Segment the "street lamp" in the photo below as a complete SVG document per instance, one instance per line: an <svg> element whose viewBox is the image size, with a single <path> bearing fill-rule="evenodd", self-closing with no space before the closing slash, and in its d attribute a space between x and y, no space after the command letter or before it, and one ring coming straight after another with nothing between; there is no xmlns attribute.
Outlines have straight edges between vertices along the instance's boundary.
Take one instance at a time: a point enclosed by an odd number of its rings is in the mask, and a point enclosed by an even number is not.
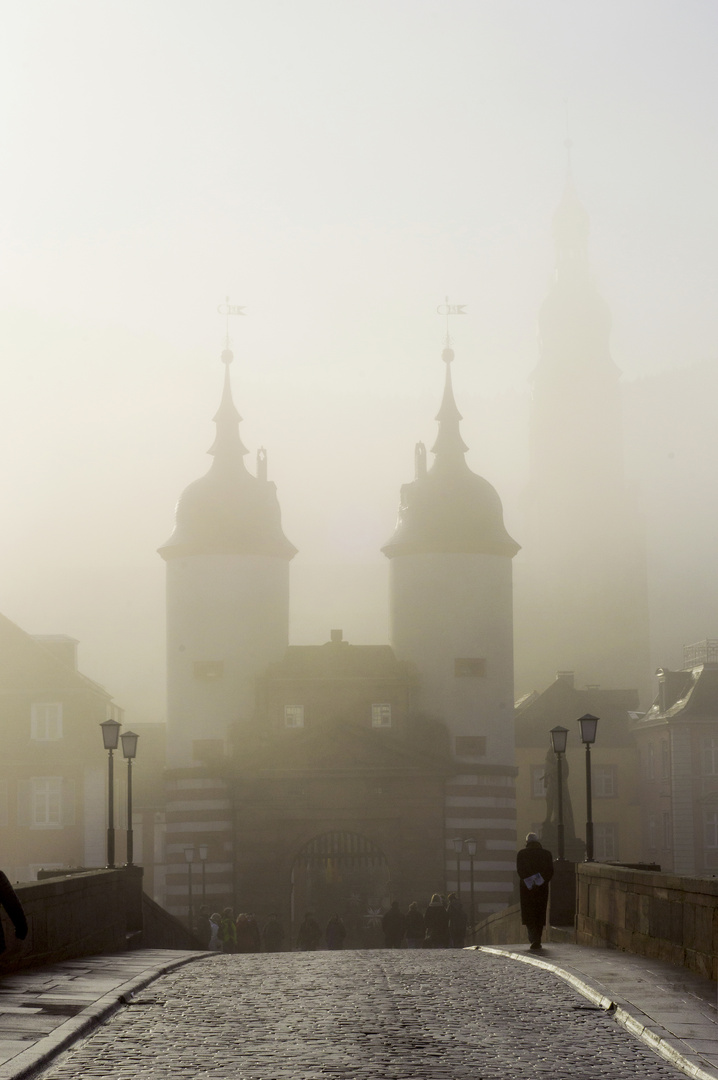
<svg viewBox="0 0 718 1080"><path fill-rule="evenodd" d="M562 756L566 750L568 730L561 726L555 726L550 732L552 747L557 759L557 807L558 815L557 828L558 850L558 860L564 860L565 848L564 839L562 772Z"/></svg>
<svg viewBox="0 0 718 1080"><path fill-rule="evenodd" d="M465 840L465 845L470 858L470 923L472 938L474 931L475 916L474 893L474 859L477 849L477 843L476 839L471 838Z"/></svg>
<svg viewBox="0 0 718 1080"><path fill-rule="evenodd" d="M108 719L100 723L104 747L108 752L108 816L107 839L107 868L114 868L115 862L114 804L113 750L117 750L121 725L116 719Z"/></svg>
<svg viewBox="0 0 718 1080"><path fill-rule="evenodd" d="M594 842L592 812L592 786L590 748L596 739L598 718L590 714L586 714L577 720L580 726L581 738L586 748L585 762L586 766L586 798L587 810L586 833L586 852L585 861L593 862Z"/></svg>
<svg viewBox="0 0 718 1080"><path fill-rule="evenodd" d="M206 901L206 863L208 855L208 846L205 842L199 845L199 857L201 861L202 871L202 904L205 905Z"/></svg>
<svg viewBox="0 0 718 1080"><path fill-rule="evenodd" d="M194 858L194 845L184 846L184 853L188 869L188 925L191 933L193 929L193 906L192 883L192 865Z"/></svg>
<svg viewBox="0 0 718 1080"><path fill-rule="evenodd" d="M127 866L133 865L133 831L132 788L132 762L136 755L137 749L138 734L128 730L120 736L122 747L123 755L127 762L128 771L127 778L127 821L126 862Z"/></svg>
<svg viewBox="0 0 718 1080"><path fill-rule="evenodd" d="M453 839L452 844L457 857L457 897L460 901L461 880L460 877L460 860L464 842L462 838L458 837Z"/></svg>

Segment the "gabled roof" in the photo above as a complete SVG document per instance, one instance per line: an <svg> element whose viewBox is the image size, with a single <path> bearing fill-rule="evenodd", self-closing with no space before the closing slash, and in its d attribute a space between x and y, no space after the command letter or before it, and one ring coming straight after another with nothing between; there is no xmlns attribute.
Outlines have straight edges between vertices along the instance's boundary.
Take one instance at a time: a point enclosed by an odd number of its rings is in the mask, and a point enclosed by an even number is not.
<svg viewBox="0 0 718 1080"><path fill-rule="evenodd" d="M517 703L515 715L516 746L548 746L550 729L558 724L567 727L573 734L569 736L569 745L580 738L577 720L588 713L599 717L598 739L613 746L631 743L631 720L628 713L638 708L638 690L629 690L593 688L589 689L577 689L564 679L558 678L542 693L527 694Z"/></svg>
<svg viewBox="0 0 718 1080"><path fill-rule="evenodd" d="M55 692L77 690L91 691L109 701L112 697L102 686L78 672L71 664L63 661L59 656L0 613L0 692Z"/></svg>
<svg viewBox="0 0 718 1080"><path fill-rule="evenodd" d="M286 680L305 679L337 680L350 678L357 679L406 679L415 677L415 669L412 664L397 659L393 650L389 645L352 645L345 641L307 646L289 646L282 660L270 665L266 676L269 680L276 679Z"/></svg>

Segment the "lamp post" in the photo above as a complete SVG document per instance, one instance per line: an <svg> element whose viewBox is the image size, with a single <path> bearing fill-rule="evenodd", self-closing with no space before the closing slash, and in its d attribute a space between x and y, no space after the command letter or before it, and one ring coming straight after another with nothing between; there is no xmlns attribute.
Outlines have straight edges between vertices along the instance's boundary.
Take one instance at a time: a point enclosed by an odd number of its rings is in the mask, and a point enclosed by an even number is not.
<svg viewBox="0 0 718 1080"><path fill-rule="evenodd" d="M187 864L188 872L188 926L191 933L193 930L193 906L192 883L192 865L194 858L194 845L184 847L184 853Z"/></svg>
<svg viewBox="0 0 718 1080"><path fill-rule="evenodd" d="M568 729L561 726L555 726L550 732L552 747L557 759L557 808L558 814L557 829L558 851L558 860L563 861L565 855L563 807L562 772L562 756L565 752L566 748Z"/></svg>
<svg viewBox="0 0 718 1080"><path fill-rule="evenodd" d="M202 869L201 887L202 889L202 905L206 905L206 863L208 855L208 845L205 843L201 843L198 848Z"/></svg>
<svg viewBox="0 0 718 1080"><path fill-rule="evenodd" d="M477 842L474 838L466 839L465 844L470 860L470 923L472 938L474 933L475 917L474 890L474 859L477 849Z"/></svg>
<svg viewBox="0 0 718 1080"><path fill-rule="evenodd" d="M133 865L133 836L132 783L132 762L136 755L138 735L130 730L120 736L122 747L123 755L127 762L128 771L127 776L127 820L126 861L127 866Z"/></svg>
<svg viewBox="0 0 718 1080"><path fill-rule="evenodd" d="M581 737L586 749L585 761L586 773L586 800L587 810L586 833L586 851L585 862L593 862L594 842L592 812L592 785L590 747L596 741L597 725L599 718L590 714L586 714L577 720L580 726Z"/></svg>
<svg viewBox="0 0 718 1080"><path fill-rule="evenodd" d="M108 719L100 723L104 747L108 752L108 816L107 839L107 868L114 868L115 864L114 800L113 750L117 750L121 725L117 720Z"/></svg>
<svg viewBox="0 0 718 1080"><path fill-rule="evenodd" d="M457 837L452 841L454 850L457 857L457 897L460 901L461 880L460 875L460 860L464 842L463 838Z"/></svg>

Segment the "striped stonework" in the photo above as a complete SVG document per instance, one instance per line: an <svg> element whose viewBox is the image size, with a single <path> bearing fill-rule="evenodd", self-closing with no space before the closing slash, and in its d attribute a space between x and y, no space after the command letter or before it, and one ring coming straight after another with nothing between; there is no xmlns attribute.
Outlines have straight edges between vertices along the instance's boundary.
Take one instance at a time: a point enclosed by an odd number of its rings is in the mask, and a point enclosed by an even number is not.
<svg viewBox="0 0 718 1080"><path fill-rule="evenodd" d="M172 914L186 921L189 909L189 880L191 875L192 905L195 916L203 902L213 911L233 904L233 839L232 806L229 789L225 781L215 775L205 765L192 768L176 769L166 772L166 908ZM208 850L204 868L200 859L199 847L206 844ZM189 864L184 850L193 847L193 862Z"/></svg>
<svg viewBox="0 0 718 1080"><path fill-rule="evenodd" d="M475 919L512 904L515 885L516 825L515 768L511 767L460 764L461 771L447 780L445 802L446 892L459 892L465 909L469 912L471 904L471 860L465 844L459 856L455 850L455 839L476 839L477 847L473 862L474 890L473 904Z"/></svg>

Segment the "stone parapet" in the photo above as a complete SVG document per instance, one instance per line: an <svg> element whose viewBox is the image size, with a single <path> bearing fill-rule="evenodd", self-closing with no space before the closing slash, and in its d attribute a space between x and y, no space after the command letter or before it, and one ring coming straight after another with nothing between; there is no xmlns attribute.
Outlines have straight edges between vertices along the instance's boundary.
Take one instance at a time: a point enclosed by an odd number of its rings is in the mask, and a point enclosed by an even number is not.
<svg viewBox="0 0 718 1080"><path fill-rule="evenodd" d="M718 879L693 878L603 864L585 864L578 865L578 885L576 939L578 944L613 948L665 961L714 979L718 978Z"/></svg>

